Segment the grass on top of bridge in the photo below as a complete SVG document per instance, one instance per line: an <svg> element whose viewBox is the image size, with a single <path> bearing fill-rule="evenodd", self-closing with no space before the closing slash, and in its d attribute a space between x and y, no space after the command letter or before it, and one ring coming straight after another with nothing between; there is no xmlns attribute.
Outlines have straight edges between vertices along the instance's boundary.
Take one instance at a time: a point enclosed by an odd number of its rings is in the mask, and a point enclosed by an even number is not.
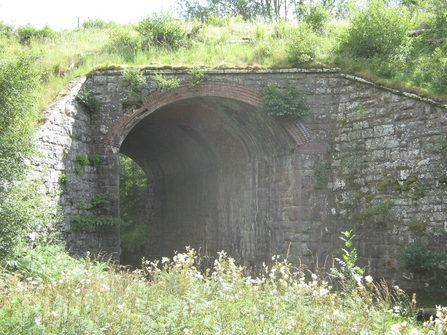
<svg viewBox="0 0 447 335"><path fill-rule="evenodd" d="M165 14L155 14L137 23L124 25L98 20L87 20L80 29L53 31L48 27L37 29L28 26L15 29L0 22L0 60L15 57L21 53L34 54L40 74L41 88L39 93L41 108L45 107L72 78L90 73L94 68L127 67L197 67L220 68L245 67L260 68L295 67L340 67L346 72L350 72L397 88L445 100L447 83L445 71L447 45L442 37L447 34L445 27L437 21L445 9L433 11L429 5L423 10L402 6L391 6L374 2L362 10L354 12L344 20L336 19L321 22L310 16L296 23L282 21L269 23L259 21L245 22L240 18L214 18L203 22L187 23L175 20ZM156 27L161 31L153 32L150 20L159 20L161 16L164 22Z"/></svg>

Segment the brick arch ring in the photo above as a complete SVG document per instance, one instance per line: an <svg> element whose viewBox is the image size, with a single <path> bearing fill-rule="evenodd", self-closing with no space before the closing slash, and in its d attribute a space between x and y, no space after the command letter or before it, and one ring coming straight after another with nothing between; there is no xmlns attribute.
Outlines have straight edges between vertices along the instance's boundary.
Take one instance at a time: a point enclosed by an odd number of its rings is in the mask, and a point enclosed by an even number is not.
<svg viewBox="0 0 447 335"><path fill-rule="evenodd" d="M182 83L178 88L165 91L156 91L143 98L143 104L141 108L126 111L113 125L103 139L102 143L103 149L109 148L113 150L112 148L118 149L125 138L135 125L151 113L164 106L185 99L203 97L214 97L227 98L246 103L255 106L259 106L261 101L261 95L259 91L236 83L217 81L206 81L194 86L187 83ZM297 120L279 118L279 122L297 145L301 145L310 141L310 135L303 123Z"/></svg>

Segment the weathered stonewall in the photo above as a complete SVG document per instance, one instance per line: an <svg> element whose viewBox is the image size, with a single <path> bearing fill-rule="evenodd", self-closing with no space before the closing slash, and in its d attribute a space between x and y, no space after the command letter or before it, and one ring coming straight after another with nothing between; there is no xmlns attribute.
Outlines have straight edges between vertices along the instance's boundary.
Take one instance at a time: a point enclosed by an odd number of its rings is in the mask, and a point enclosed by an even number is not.
<svg viewBox="0 0 447 335"><path fill-rule="evenodd" d="M65 215L63 225L68 247L74 254L93 253L120 255L119 228L107 226L85 230L75 229L72 219L82 214L86 204L97 194L119 193L119 152L129 156L143 168L148 178L146 258L159 258L190 246L214 256L217 251L225 250L243 264L254 267L278 254L294 262L302 261L311 267L330 265L332 252L342 246L339 236L341 231L353 228L360 264L372 275L400 281L405 281L395 255L401 247L418 239L426 241L435 249L445 250L447 229L447 169L447 120L446 107L429 100L385 88L341 73L338 69L322 70L279 69L275 70L206 70L203 82L192 84L195 78L185 70L148 70L143 71L148 85L135 97L119 70L97 71L88 78L77 79L45 110L39 139L44 153L42 164L46 166L45 183ZM261 87L266 84L284 86L290 82L299 86L311 109L311 114L298 120L276 119L258 110ZM99 117L91 117L75 98L80 89L92 92L101 103ZM180 78L180 87L161 92L158 84L151 76L160 72L167 79ZM100 164L83 167L81 174L75 158L99 154ZM113 209L103 214L113 217L120 214L116 200ZM62 185L58 178L63 172L70 180Z"/></svg>

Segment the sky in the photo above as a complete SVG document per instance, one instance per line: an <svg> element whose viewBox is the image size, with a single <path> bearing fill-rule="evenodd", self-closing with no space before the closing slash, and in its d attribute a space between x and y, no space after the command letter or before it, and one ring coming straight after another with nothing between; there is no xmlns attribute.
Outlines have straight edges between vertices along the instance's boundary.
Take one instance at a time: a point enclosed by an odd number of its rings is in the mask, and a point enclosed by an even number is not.
<svg viewBox="0 0 447 335"><path fill-rule="evenodd" d="M89 19L101 19L107 21L113 21L117 23L136 23L151 14L152 12L167 11L175 5L176 0L125 0L123 1L111 0L16 0L0 0L0 20L15 27L30 24L39 29L48 24L53 30L68 29L76 28L78 24L78 18L81 25L84 20Z"/></svg>

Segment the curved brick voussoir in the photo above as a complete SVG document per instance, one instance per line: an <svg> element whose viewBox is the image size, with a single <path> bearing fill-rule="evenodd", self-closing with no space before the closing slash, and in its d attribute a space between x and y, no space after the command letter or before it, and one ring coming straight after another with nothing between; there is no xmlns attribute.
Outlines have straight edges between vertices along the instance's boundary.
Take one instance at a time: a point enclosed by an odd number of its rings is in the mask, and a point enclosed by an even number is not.
<svg viewBox="0 0 447 335"><path fill-rule="evenodd" d="M210 82L201 83L197 85L193 86L188 83L183 83L177 88L164 91L156 91L143 98L143 106L136 110L132 110L126 113L119 119L115 123L113 127L104 138L103 143L117 147L119 147L127 134L140 120L163 106L182 100L200 97L212 97L227 98L242 102L254 106L258 106L260 102L261 97L258 91L235 83L227 82Z"/></svg>

